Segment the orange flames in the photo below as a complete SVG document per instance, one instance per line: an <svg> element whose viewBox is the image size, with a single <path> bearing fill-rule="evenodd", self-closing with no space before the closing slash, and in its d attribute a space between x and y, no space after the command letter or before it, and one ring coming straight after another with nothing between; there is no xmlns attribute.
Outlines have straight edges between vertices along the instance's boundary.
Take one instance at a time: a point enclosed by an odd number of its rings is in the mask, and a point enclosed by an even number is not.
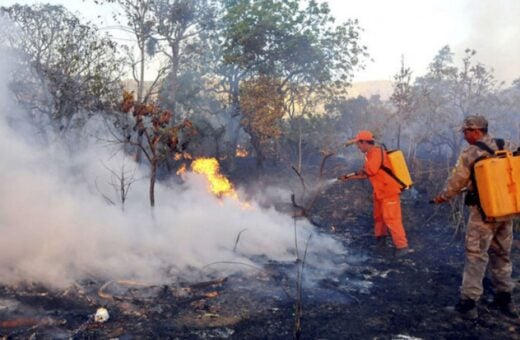
<svg viewBox="0 0 520 340"><path fill-rule="evenodd" d="M184 175L186 172L186 165L184 164L182 164L176 172L177 175L180 176Z"/></svg>
<svg viewBox="0 0 520 340"><path fill-rule="evenodd" d="M230 197L238 199L238 195L234 189L232 183L225 177L220 173L219 165L218 161L214 158L198 158L193 161L191 165L192 171L199 174L204 174L208 180L210 184L210 190L218 197Z"/></svg>
<svg viewBox="0 0 520 340"><path fill-rule="evenodd" d="M248 152L245 148L240 145L237 145L236 152L235 156L238 157L243 158L248 156Z"/></svg>
<svg viewBox="0 0 520 340"><path fill-rule="evenodd" d="M191 164L191 171L195 173L204 175L208 181L209 187L209 191L219 198L228 197L226 198L231 198L240 203L241 207L244 209L250 209L252 208L250 204L246 202L242 202L234 188L233 184L224 176L220 172L220 167L216 158L195 158ZM185 164L182 164L176 172L178 176L184 176L188 170ZM193 159L191 157L184 157L184 159Z"/></svg>

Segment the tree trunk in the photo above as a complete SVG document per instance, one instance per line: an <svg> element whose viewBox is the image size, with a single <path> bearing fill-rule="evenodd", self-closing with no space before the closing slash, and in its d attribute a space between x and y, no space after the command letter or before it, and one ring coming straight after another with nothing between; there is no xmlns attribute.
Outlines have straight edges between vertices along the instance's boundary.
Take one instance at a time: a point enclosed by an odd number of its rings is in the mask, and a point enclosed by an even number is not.
<svg viewBox="0 0 520 340"><path fill-rule="evenodd" d="M299 127L298 146L298 161L297 168L299 173L303 172L302 171L302 135L301 120L299 123Z"/></svg>
<svg viewBox="0 0 520 340"><path fill-rule="evenodd" d="M155 186L157 169L158 162L154 155L154 157L151 163L151 167L150 172L151 170L150 179L149 190L149 194L150 204L152 208L155 206L155 194L154 190Z"/></svg>
<svg viewBox="0 0 520 340"><path fill-rule="evenodd" d="M173 44L171 47L172 56L171 65L171 70L169 78L169 96L171 99L171 109L174 114L174 119L172 119L171 124L175 124L176 104L177 85L179 68L179 49L178 44Z"/></svg>
<svg viewBox="0 0 520 340"><path fill-rule="evenodd" d="M140 72L137 93L137 100L138 102L142 102L143 98L144 86L144 81L145 61L145 55L144 46L140 46Z"/></svg>
<svg viewBox="0 0 520 340"><path fill-rule="evenodd" d="M144 45L139 46L140 50L140 72L139 76L136 101L141 104L143 99L144 85L144 80L145 58L145 54ZM136 163L140 164L142 156L142 151L140 147L137 147L135 158ZM142 146L142 140L143 138L141 134L138 134L137 139L137 143Z"/></svg>
<svg viewBox="0 0 520 340"><path fill-rule="evenodd" d="M261 143L259 139L253 135L251 135L251 143L255 151L256 156L256 160L257 174L260 175L262 174L264 169L263 169L265 157L262 151L261 147Z"/></svg>

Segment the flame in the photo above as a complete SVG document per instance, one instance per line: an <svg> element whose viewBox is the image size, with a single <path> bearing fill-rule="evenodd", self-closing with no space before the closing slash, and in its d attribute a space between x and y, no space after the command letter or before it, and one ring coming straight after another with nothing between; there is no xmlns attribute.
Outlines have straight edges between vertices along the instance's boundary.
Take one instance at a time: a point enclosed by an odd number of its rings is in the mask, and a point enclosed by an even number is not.
<svg viewBox="0 0 520 340"><path fill-rule="evenodd" d="M198 158L193 161L191 165L192 171L199 174L204 174L210 183L210 187L211 191L218 197L228 196L234 198L238 200L238 196L236 192L233 187L232 183L224 176L220 173L218 161L214 158Z"/></svg>
<svg viewBox="0 0 520 340"><path fill-rule="evenodd" d="M235 156L237 157L241 157L241 158L249 156L247 151L243 146L239 145L237 145L236 152Z"/></svg>
<svg viewBox="0 0 520 340"><path fill-rule="evenodd" d="M177 175L180 176L184 175L186 173L187 169L186 170L186 165L183 163L176 172Z"/></svg>
<svg viewBox="0 0 520 340"><path fill-rule="evenodd" d="M185 152L174 153L173 159L177 161L184 159L185 160L191 160L192 158L192 157L189 153Z"/></svg>

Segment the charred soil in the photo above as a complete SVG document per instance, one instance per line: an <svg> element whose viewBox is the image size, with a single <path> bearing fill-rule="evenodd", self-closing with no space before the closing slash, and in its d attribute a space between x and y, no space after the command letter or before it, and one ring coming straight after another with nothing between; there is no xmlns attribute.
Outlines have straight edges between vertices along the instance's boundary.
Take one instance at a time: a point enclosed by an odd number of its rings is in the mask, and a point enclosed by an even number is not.
<svg viewBox="0 0 520 340"><path fill-rule="evenodd" d="M492 288L487 278L485 282L486 291L479 305L479 318L474 321L463 320L451 309L457 300L463 265L463 242L449 225L448 208L428 206L426 194L403 195L404 220L410 245L415 251L402 258L394 259L391 241L383 247L377 247L373 236L369 186L361 183L352 186L336 185L320 193L310 213L310 217L321 233L329 234L344 244L351 255L347 269L338 266L338 274L307 286L304 280L302 288L301 339L519 339L520 321L506 317L491 306ZM238 274L227 277L218 277L202 282L177 282L162 286L142 286L138 283L121 281L106 282L84 281L65 290L52 290L33 284L0 287L0 338L71 338L84 339L108 338L131 339L138 338L171 339L223 338L238 339L285 339L293 337L295 327L296 277L297 263L277 263L259 260L263 269L247 275ZM111 317L104 323L94 322L94 313L98 307L106 307ZM518 247L516 242L512 254L515 271L520 263ZM520 303L520 295L515 291L514 300Z"/></svg>

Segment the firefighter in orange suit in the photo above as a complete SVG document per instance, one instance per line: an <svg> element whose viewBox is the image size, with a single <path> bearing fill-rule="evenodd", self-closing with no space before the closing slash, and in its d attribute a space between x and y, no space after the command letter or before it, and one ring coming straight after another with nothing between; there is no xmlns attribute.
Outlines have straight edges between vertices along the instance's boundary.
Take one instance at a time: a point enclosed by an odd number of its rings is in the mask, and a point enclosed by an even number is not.
<svg viewBox="0 0 520 340"><path fill-rule="evenodd" d="M390 165L386 151L382 147L375 145L373 134L369 131L364 130L359 132L355 138L347 143L347 145L356 144L359 150L365 154L365 163L363 169L359 171L354 175L347 175L339 177L340 180L345 181L352 179L364 179L368 178L373 188L374 204L374 209L373 211L375 223L374 228L375 235L378 246L385 245L389 230L395 249L395 257L401 257L411 252L402 222L402 218L400 200L401 187L398 182L382 169L382 164L390 169Z"/></svg>

